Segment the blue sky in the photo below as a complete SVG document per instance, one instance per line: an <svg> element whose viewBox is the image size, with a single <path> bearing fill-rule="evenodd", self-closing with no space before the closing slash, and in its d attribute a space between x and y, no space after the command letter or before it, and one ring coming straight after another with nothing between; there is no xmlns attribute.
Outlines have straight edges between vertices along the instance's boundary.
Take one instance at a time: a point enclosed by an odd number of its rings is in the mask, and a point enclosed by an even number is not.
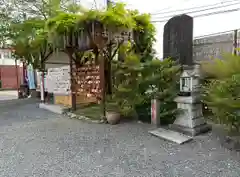
<svg viewBox="0 0 240 177"><path fill-rule="evenodd" d="M154 13L159 12L163 9L167 8L166 11L170 11L195 7L200 6L209 5L217 3L224 2L224 0L203 0L199 1L195 0L169 0L165 1L155 0L146 0L148 1L140 0L114 0L116 3L117 1L124 2L130 9L137 9L141 12L148 13ZM194 18L194 37L203 35L236 29L240 28L240 22L238 22L238 18L240 14L240 10L236 12L213 15L210 16ZM155 45L156 50L160 58L162 55L163 27L166 22L161 23L154 23L156 27L157 31L156 37L157 41ZM81 2L85 6L89 8L96 8L95 3L96 2L98 8L104 8L106 5L106 0L81 0ZM240 7L240 4L236 5L216 9L212 11L226 10ZM152 16L152 20L157 20L161 15L156 16ZM174 13L169 14L165 14L161 16L175 15ZM197 14L206 13L210 13L211 11L206 11Z"/></svg>

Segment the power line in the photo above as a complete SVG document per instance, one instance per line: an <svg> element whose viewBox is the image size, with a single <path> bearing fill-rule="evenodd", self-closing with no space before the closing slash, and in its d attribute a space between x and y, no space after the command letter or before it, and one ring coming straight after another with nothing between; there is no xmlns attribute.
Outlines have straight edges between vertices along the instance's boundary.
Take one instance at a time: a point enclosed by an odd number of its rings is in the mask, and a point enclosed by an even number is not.
<svg viewBox="0 0 240 177"><path fill-rule="evenodd" d="M218 3L206 5L189 8L183 9L174 10L165 12L149 13L152 15L169 14L168 13L180 12L188 10L194 10L203 8L210 7L214 6L223 5L227 3L239 2L239 0L228 0L230 1L226 1Z"/></svg>
<svg viewBox="0 0 240 177"><path fill-rule="evenodd" d="M175 11L166 11L166 10L168 10L173 8L173 5L171 5L165 8L155 11L154 13L150 13L151 15L155 15L155 14L168 13L168 12L175 12ZM180 1L177 3L177 5L181 3ZM189 0L184 0L184 2ZM234 0L235 2L236 0ZM176 6L176 4L174 4ZM164 12L165 11L165 12Z"/></svg>
<svg viewBox="0 0 240 177"><path fill-rule="evenodd" d="M97 4L96 0L94 0L95 7L97 10Z"/></svg>
<svg viewBox="0 0 240 177"><path fill-rule="evenodd" d="M193 18L202 17L213 15L215 15L220 14L233 12L238 11L240 10L240 8L235 8L237 9L233 9L220 11L210 13L202 14L194 16L192 16ZM169 20L170 19L167 19L163 20L154 20L150 22L155 23L165 22Z"/></svg>
<svg viewBox="0 0 240 177"><path fill-rule="evenodd" d="M240 2L237 2L239 3L230 4L222 6L208 8L200 10L191 11L189 12L185 12L186 14L197 13L206 11L213 10L221 8L225 7L223 8L235 5L240 5ZM160 17L160 19L169 18L173 17L171 16L180 15L178 14L174 14L176 15L172 15L164 16Z"/></svg>

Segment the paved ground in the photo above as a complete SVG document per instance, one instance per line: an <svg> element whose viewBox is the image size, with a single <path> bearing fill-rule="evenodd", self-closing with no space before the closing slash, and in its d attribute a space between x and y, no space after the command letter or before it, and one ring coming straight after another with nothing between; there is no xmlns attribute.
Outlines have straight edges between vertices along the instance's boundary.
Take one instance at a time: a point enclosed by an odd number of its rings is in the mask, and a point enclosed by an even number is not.
<svg viewBox="0 0 240 177"><path fill-rule="evenodd" d="M0 176L3 177L104 177L209 177L240 177L240 159L238 154L222 149L214 136L208 135L198 137L195 141L181 146L151 136L146 132L152 127L144 124L122 124L115 126L84 123L78 120L70 119L39 109L36 104L28 105L21 104L11 106L7 108L1 108L0 121Z"/></svg>
<svg viewBox="0 0 240 177"><path fill-rule="evenodd" d="M18 92L15 90L11 90L9 91L0 91L0 101L3 100L11 100L19 98L18 97Z"/></svg>

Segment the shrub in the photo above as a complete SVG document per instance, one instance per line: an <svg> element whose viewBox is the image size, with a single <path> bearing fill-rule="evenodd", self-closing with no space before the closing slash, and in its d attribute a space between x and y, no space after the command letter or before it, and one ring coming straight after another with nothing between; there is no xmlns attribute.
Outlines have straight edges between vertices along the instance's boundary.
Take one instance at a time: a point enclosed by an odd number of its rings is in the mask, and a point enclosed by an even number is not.
<svg viewBox="0 0 240 177"><path fill-rule="evenodd" d="M118 101L122 111L126 115L137 113L140 117L142 116L149 117L150 113L151 99L155 98L159 99L161 103L160 110L160 115L162 123L170 123L173 121L176 110L176 105L172 100L177 96L178 90L176 86L179 79L179 67L172 61L168 59L161 61L157 59L143 63L139 62L137 58L131 55L130 55L124 63L116 63L114 66L114 75L115 77L113 93L113 98Z"/></svg>
<svg viewBox="0 0 240 177"><path fill-rule="evenodd" d="M214 59L214 60L203 64L203 69L205 76L209 77L207 83L203 87L203 99L206 104L213 114L213 120L218 123L223 124L228 126L229 130L235 130L239 131L240 125L240 91L239 93L240 87L240 57L236 56L229 55L225 55L223 60L218 59Z"/></svg>

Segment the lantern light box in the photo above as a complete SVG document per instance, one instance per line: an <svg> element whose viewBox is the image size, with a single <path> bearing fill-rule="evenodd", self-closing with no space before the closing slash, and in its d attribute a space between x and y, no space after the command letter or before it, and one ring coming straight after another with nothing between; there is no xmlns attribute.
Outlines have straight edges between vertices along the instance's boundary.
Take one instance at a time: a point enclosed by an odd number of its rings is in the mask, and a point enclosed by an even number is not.
<svg viewBox="0 0 240 177"><path fill-rule="evenodd" d="M180 92L187 93L197 91L198 84L199 84L198 80L195 76L195 72L192 72L184 71L181 76L180 79Z"/></svg>

